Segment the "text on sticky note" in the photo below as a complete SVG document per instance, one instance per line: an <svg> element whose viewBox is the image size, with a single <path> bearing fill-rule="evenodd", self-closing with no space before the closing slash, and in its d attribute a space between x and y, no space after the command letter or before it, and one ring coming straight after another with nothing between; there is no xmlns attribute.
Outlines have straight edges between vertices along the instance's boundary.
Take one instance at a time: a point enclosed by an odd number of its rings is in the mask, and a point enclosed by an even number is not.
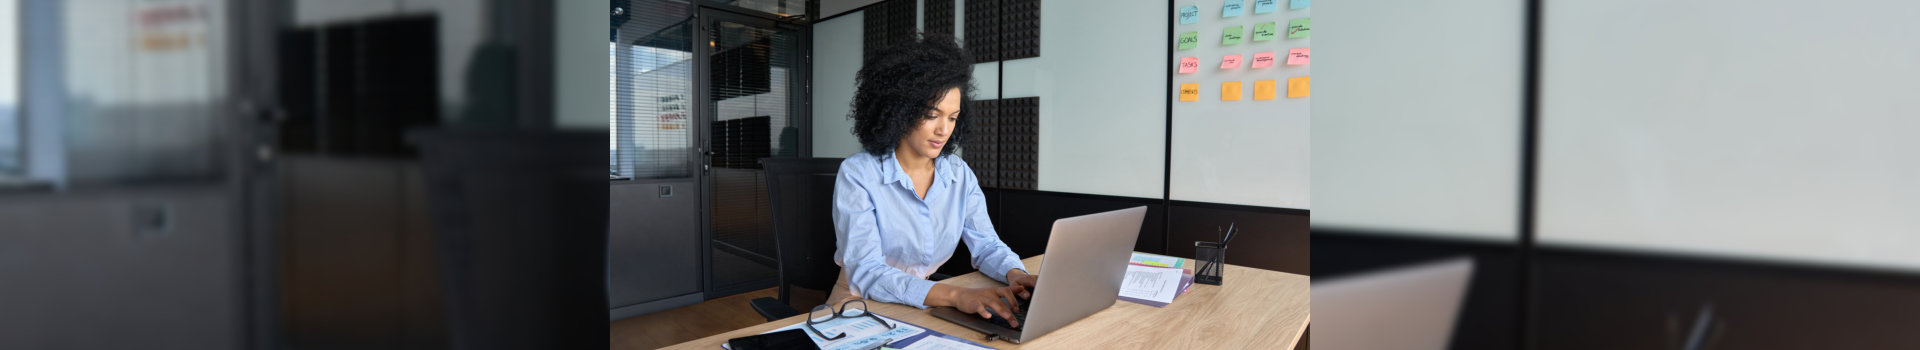
<svg viewBox="0 0 1920 350"><path fill-rule="evenodd" d="M1310 61L1310 48L1301 48L1299 49L1292 49L1288 51L1287 61L1286 65L1307 65Z"/></svg>
<svg viewBox="0 0 1920 350"><path fill-rule="evenodd" d="M1224 57L1219 68L1222 69L1233 69L1238 68L1241 64L1242 55L1230 55Z"/></svg>
<svg viewBox="0 0 1920 350"><path fill-rule="evenodd" d="M1253 41L1266 41L1275 39L1277 34L1276 22L1265 22L1256 25L1253 30Z"/></svg>
<svg viewBox="0 0 1920 350"><path fill-rule="evenodd" d="M1240 43L1242 40L1244 31L1244 27L1240 25L1236 25L1223 28L1221 45L1232 45Z"/></svg>
<svg viewBox="0 0 1920 350"><path fill-rule="evenodd" d="M1179 92L1180 94L1179 101L1197 101L1199 93L1199 83L1185 83L1180 85Z"/></svg>
<svg viewBox="0 0 1920 350"><path fill-rule="evenodd" d="M1274 52L1261 52L1254 55L1252 64L1252 68L1263 68L1271 66L1274 62Z"/></svg>
<svg viewBox="0 0 1920 350"><path fill-rule="evenodd" d="M1189 74L1195 72L1198 66L1198 62L1197 57L1184 57L1179 61L1178 72L1181 74Z"/></svg>
<svg viewBox="0 0 1920 350"><path fill-rule="evenodd" d="M1223 82L1221 89L1222 91L1221 100L1226 101L1234 101L1241 100L1242 95L1241 86L1241 82L1237 81L1233 81L1229 82Z"/></svg>
<svg viewBox="0 0 1920 350"><path fill-rule="evenodd" d="M1310 18L1302 18L1289 21L1288 32L1288 38L1304 38L1309 36L1310 32Z"/></svg>
<svg viewBox="0 0 1920 350"><path fill-rule="evenodd" d="M1271 100L1276 98L1276 80L1264 80L1255 82L1254 100Z"/></svg>
<svg viewBox="0 0 1920 350"><path fill-rule="evenodd" d="M1310 96L1310 77L1298 77L1288 79L1288 97L1291 98L1306 97Z"/></svg>
<svg viewBox="0 0 1920 350"><path fill-rule="evenodd" d="M1180 34L1178 38L1178 50L1188 50L1192 49L1197 45L1198 39L1197 32L1186 32Z"/></svg>
<svg viewBox="0 0 1920 350"><path fill-rule="evenodd" d="M1235 17L1240 16L1243 12L1243 0L1226 0L1223 5L1222 17Z"/></svg>
<svg viewBox="0 0 1920 350"><path fill-rule="evenodd" d="M1197 6L1188 6L1180 9L1178 14L1179 24L1192 24L1196 23L1199 15L1199 10Z"/></svg>
<svg viewBox="0 0 1920 350"><path fill-rule="evenodd" d="M1259 14L1271 13L1277 10L1277 2L1280 0L1255 0L1254 13Z"/></svg>

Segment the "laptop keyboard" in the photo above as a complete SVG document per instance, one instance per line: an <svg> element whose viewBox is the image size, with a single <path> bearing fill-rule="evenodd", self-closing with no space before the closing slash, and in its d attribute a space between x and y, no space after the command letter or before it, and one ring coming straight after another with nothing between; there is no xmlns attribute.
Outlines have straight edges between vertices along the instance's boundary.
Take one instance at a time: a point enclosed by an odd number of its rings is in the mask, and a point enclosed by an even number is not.
<svg viewBox="0 0 1920 350"><path fill-rule="evenodd" d="M1011 329L1018 330L1022 329L1026 322L1028 313L1030 309L1030 303L1031 299L1021 298L1019 302L1021 306L1018 311L1013 313L1013 318L1019 321L1022 327L1018 327L1012 326L1002 315L996 314L988 321L1000 326Z"/></svg>

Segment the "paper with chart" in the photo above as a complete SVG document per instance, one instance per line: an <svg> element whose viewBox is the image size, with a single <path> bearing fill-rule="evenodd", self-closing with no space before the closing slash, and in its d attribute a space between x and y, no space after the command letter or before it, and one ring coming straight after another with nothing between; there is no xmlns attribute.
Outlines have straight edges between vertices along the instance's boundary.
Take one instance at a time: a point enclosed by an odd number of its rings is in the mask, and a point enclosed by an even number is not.
<svg viewBox="0 0 1920 350"><path fill-rule="evenodd" d="M892 330L878 323L873 318L863 316L855 318L836 318L824 323L816 324L812 327L829 335L845 333L845 337L829 341L808 330L808 335L821 350L858 350L871 349L883 341L899 341L927 332L923 328L893 319L882 317L886 322L895 326ZM804 329L806 322L802 322L770 331L765 333L777 332L792 329ZM723 345L723 348L731 348Z"/></svg>
<svg viewBox="0 0 1920 350"><path fill-rule="evenodd" d="M977 345L966 343L949 338L939 337L928 337L903 348L900 350L981 350L992 349Z"/></svg>
<svg viewBox="0 0 1920 350"><path fill-rule="evenodd" d="M1134 265L1129 265L1119 293L1119 297L1136 299L1164 305L1172 302L1179 291L1183 269L1175 268Z"/></svg>

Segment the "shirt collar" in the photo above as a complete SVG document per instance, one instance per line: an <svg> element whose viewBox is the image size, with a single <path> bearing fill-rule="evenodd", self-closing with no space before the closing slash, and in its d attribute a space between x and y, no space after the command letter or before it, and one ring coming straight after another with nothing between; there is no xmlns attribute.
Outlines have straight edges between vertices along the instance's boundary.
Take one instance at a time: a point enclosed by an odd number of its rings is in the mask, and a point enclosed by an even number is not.
<svg viewBox="0 0 1920 350"><path fill-rule="evenodd" d="M882 183L890 183L899 182L904 184L908 178L903 169L900 165L893 152L885 152L880 158L887 170L886 177ZM957 172L956 166L950 158L957 157L950 154L941 156L935 158L936 163L935 176L936 181L944 179L950 182L958 182L961 178Z"/></svg>

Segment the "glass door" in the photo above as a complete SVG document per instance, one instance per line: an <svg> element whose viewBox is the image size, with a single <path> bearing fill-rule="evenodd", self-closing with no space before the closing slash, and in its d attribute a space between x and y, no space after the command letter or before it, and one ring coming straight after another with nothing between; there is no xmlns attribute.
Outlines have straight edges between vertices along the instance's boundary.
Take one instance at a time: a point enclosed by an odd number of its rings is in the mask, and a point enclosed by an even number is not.
<svg viewBox="0 0 1920 350"><path fill-rule="evenodd" d="M708 184L707 227L707 298L712 298L775 286L778 274L770 208L760 158L807 155L803 136L808 129L803 95L806 69L802 57L802 28L763 17L746 15L715 9L705 9L701 13L704 42L704 67L696 69L702 83L701 109L696 115L704 130L702 175Z"/></svg>

